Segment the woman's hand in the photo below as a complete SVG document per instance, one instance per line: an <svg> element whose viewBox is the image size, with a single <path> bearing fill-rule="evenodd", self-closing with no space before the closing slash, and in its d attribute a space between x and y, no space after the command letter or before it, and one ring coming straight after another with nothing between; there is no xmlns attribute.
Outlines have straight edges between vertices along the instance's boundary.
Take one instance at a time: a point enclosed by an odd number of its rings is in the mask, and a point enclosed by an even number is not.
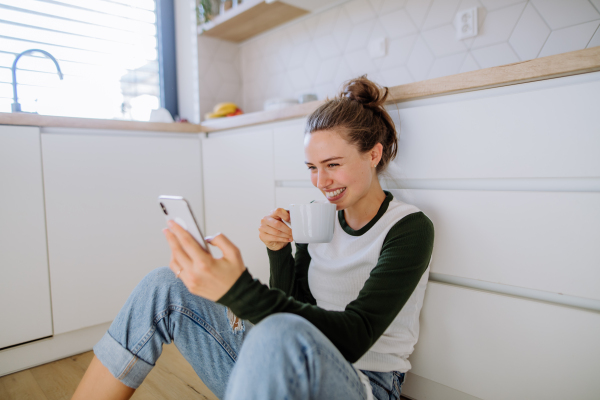
<svg viewBox="0 0 600 400"><path fill-rule="evenodd" d="M287 243L293 241L292 231L282 220L290 222L290 215L288 211L282 208L277 209L272 211L270 215L264 217L261 221L261 225L259 228L259 237L264 244L272 251L277 251L285 247Z"/></svg>
<svg viewBox="0 0 600 400"><path fill-rule="evenodd" d="M240 251L225 235L219 234L211 238L206 238L208 243L217 247L222 251L223 257L215 260L188 232L175 222L169 221L169 229L162 229L165 235L172 252L169 267L182 281L191 293L215 301L219 300L233 285L245 270L245 268Z"/></svg>

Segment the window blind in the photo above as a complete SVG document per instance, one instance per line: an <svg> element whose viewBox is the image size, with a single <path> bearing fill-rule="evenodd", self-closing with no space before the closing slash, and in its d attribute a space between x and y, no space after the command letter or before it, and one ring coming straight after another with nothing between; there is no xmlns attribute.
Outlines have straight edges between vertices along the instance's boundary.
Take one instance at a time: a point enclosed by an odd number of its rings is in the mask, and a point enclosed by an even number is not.
<svg viewBox="0 0 600 400"><path fill-rule="evenodd" d="M64 80L60 80L53 61L39 53L25 55L19 59L17 66L18 100L23 111L51 115L97 118L147 120L151 110L160 106L159 66L157 48L156 0L0 0L0 112L10 112L13 101L12 78L11 68L16 56L23 51L30 49L46 50L56 58L64 75Z"/></svg>

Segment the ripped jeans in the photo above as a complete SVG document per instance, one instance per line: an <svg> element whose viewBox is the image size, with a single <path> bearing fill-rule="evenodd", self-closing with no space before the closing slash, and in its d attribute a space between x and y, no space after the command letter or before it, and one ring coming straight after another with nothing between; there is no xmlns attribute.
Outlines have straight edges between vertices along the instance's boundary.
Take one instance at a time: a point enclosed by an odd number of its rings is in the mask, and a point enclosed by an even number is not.
<svg viewBox="0 0 600 400"><path fill-rule="evenodd" d="M136 287L106 333L93 349L96 356L115 377L130 388L137 388L148 374L161 354L163 345L173 342L201 379L219 399L361 399L398 400L405 373L360 371L369 378L372 394L367 391L355 369L320 331L304 318L293 314L281 313L270 315L255 326L248 321L238 319L224 306L190 293L181 281L175 277L167 266L151 271Z"/></svg>

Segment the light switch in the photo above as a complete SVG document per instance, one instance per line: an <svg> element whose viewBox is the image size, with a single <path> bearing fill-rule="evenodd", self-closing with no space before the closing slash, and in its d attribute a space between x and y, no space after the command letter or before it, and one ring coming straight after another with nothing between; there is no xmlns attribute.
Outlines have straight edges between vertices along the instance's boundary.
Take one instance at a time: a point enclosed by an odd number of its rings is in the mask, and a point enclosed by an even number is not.
<svg viewBox="0 0 600 400"><path fill-rule="evenodd" d="M368 51L371 58L378 58L386 56L387 38L385 37L380 37L374 39L369 42L368 47Z"/></svg>
<svg viewBox="0 0 600 400"><path fill-rule="evenodd" d="M477 7L473 8L462 10L457 13L455 18L456 36L457 40L463 39L476 36L478 32Z"/></svg>

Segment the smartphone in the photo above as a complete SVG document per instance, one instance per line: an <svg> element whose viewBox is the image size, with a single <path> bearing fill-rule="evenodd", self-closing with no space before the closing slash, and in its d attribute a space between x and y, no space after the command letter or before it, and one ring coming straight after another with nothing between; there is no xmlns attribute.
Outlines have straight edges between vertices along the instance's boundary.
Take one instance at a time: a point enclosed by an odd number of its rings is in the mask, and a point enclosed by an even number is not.
<svg viewBox="0 0 600 400"><path fill-rule="evenodd" d="M158 197L158 201L161 207L167 221L172 220L174 221L188 231L205 250L210 254L210 250L198 225L190 207L188 202L182 196L170 196L162 195Z"/></svg>

